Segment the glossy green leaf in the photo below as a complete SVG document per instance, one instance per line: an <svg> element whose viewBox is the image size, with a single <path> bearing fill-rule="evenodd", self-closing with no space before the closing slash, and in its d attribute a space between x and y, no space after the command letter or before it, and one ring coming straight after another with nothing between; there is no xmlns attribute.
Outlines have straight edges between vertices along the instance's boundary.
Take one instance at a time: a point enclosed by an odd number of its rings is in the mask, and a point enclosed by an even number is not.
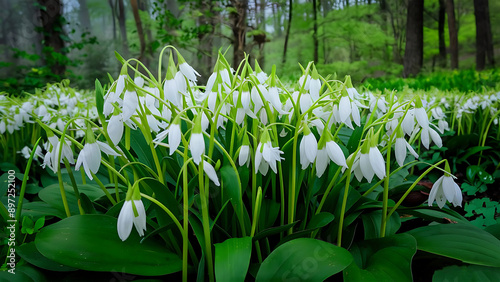
<svg viewBox="0 0 500 282"><path fill-rule="evenodd" d="M467 263L487 266L500 267L500 240L496 238L486 231L469 224L441 224L422 227L407 232L416 238L418 249L424 251L460 260Z"/></svg>
<svg viewBox="0 0 500 282"><path fill-rule="evenodd" d="M500 223L498 223L494 225L491 225L485 228L485 231L489 232L491 234L496 237L496 238L500 240Z"/></svg>
<svg viewBox="0 0 500 282"><path fill-rule="evenodd" d="M382 212L381 210L377 210L370 213L364 214L361 217L363 221L365 239L370 239L379 238L381 230ZM393 235L398 231L401 226L401 220L398 213L393 213L389 219L386 225L386 236Z"/></svg>
<svg viewBox="0 0 500 282"><path fill-rule="evenodd" d="M305 230L310 229L315 229L323 227L327 225L334 220L334 215L328 212L321 212L321 213L314 215L309 222Z"/></svg>
<svg viewBox="0 0 500 282"><path fill-rule="evenodd" d="M37 267L48 270L55 271L73 271L78 269L69 267L62 264L49 259L45 257L40 253L36 247L35 242L26 243L21 245L16 248L16 253L22 258L31 264Z"/></svg>
<svg viewBox="0 0 500 282"><path fill-rule="evenodd" d="M353 246L350 252L353 254L355 262L350 265L344 272L344 281L350 281L412 281L411 262L413 257L416 252L416 240L411 236L407 234L398 234L393 236L363 241Z"/></svg>
<svg viewBox="0 0 500 282"><path fill-rule="evenodd" d="M252 249L252 237L244 237L242 238L234 238L228 239L222 243L215 244L215 273L217 281L226 281L231 282L244 281L249 267Z"/></svg>
<svg viewBox="0 0 500 282"><path fill-rule="evenodd" d="M64 208L60 191L59 184L54 184L46 187L38 194L41 200L58 209L64 211ZM87 184L82 184L78 186L79 192L84 194L92 201L93 201L105 195L101 188L95 185ZM72 187L68 185L64 185L65 192L71 214L79 214L78 201L75 195Z"/></svg>
<svg viewBox="0 0 500 282"><path fill-rule="evenodd" d="M435 272L433 276L432 281L437 282L445 282L449 281L458 282L471 282L475 281L480 282L493 282L500 281L500 268L496 268L483 266L474 265L460 266L452 265L454 266L449 266Z"/></svg>
<svg viewBox="0 0 500 282"><path fill-rule="evenodd" d="M161 244L150 239L141 244L136 230L132 230L130 237L125 241L120 240L117 233L117 219L104 215L77 215L43 228L36 237L35 242L37 248L41 254L49 259L67 266L90 271L106 271L121 272L140 275L164 275L180 271L182 267L182 260L177 255L172 253Z"/></svg>
<svg viewBox="0 0 500 282"><path fill-rule="evenodd" d="M286 280L303 281L321 281L345 269L352 261L352 255L345 249L323 241L309 238L300 238L285 243L277 248L262 262L255 281L282 281Z"/></svg>

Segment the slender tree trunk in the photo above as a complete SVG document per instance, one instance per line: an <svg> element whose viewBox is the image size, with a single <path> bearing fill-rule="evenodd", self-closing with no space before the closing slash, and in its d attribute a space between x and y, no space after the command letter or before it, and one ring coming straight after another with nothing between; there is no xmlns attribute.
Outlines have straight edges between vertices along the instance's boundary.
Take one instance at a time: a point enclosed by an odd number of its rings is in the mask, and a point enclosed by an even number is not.
<svg viewBox="0 0 500 282"><path fill-rule="evenodd" d="M312 0L313 16L313 60L316 64L317 63L319 62L318 53L318 41L317 34L318 30L317 17L317 0Z"/></svg>
<svg viewBox="0 0 500 282"><path fill-rule="evenodd" d="M44 51L44 57L46 64L51 66L51 71L57 75L63 75L66 69L66 65L60 64L58 59L53 56L53 52L63 54L64 42L62 39L62 35L64 35L62 23L62 1L58 0L37 0L41 8L40 11L42 28L44 36L43 41L45 47L49 47Z"/></svg>
<svg viewBox="0 0 500 282"><path fill-rule="evenodd" d="M438 24L439 52L439 65L442 67L446 67L446 55L445 32L445 17L446 5L445 0L439 0Z"/></svg>
<svg viewBox="0 0 500 282"><path fill-rule="evenodd" d="M293 0L289 0L289 8L288 23L286 31L285 38L283 53L282 64L284 65L286 62L286 58L288 43L290 32L292 22L293 6Z"/></svg>
<svg viewBox="0 0 500 282"><path fill-rule="evenodd" d="M211 30L207 32L202 32L198 33L198 38L199 44L197 58L198 56L198 69L201 75L201 79L204 80L208 79L209 75L211 74L213 65L212 62L212 53L213 45L214 33L216 22L215 22L217 17L215 16L217 13L213 6L215 3L209 0L201 0L199 9L202 15L198 17L198 27L206 26L210 26ZM205 30L203 27L201 30Z"/></svg>
<svg viewBox="0 0 500 282"><path fill-rule="evenodd" d="M457 69L459 65L458 54L458 42L457 27L456 23L455 14L454 1L452 0L447 0L446 7L447 14L448 20L448 24L450 43L450 64L452 69Z"/></svg>
<svg viewBox="0 0 500 282"><path fill-rule="evenodd" d="M108 2L110 6L112 14L113 32L113 40L116 40L116 20L115 5L113 1L114 0L108 0Z"/></svg>
<svg viewBox="0 0 500 282"><path fill-rule="evenodd" d="M87 0L78 0L79 4L80 4L79 15L80 24L83 32L91 32L91 23L88 9L87 4Z"/></svg>
<svg viewBox="0 0 500 282"><path fill-rule="evenodd" d="M486 66L490 67L494 67L493 47L492 40L491 27L489 13L488 0L474 0L474 7L476 22L476 70L484 70Z"/></svg>
<svg viewBox="0 0 500 282"><path fill-rule="evenodd" d="M121 37L122 45L122 50L124 57L128 56L129 52L127 35L126 28L126 22L124 5L123 0L117 0L118 2L118 19Z"/></svg>
<svg viewBox="0 0 500 282"><path fill-rule="evenodd" d="M139 13L138 5L137 0L132 0L130 1L134 18L136 24L137 32L138 37L140 42L140 53L138 59L140 61L144 63L143 61L145 54L146 45L144 32L142 26L142 22Z"/></svg>
<svg viewBox="0 0 500 282"><path fill-rule="evenodd" d="M405 52L403 76L406 77L417 75L420 71L423 63L423 22L424 0L408 0L407 21L406 44Z"/></svg>
<svg viewBox="0 0 500 282"><path fill-rule="evenodd" d="M328 55L329 51L329 49L327 46L327 38L325 35L325 29L323 26L323 37L322 41L323 53L323 64L327 64L329 61ZM331 7L328 0L321 0L322 14L324 20L327 17L328 13L331 9Z"/></svg>
<svg viewBox="0 0 500 282"><path fill-rule="evenodd" d="M248 2L248 0L231 0L231 2L235 10L236 11L231 12L230 15L234 40L233 45L234 50L233 57L233 66L236 68L244 58L245 54L246 40L245 41L246 33L246 28L247 26L246 21Z"/></svg>

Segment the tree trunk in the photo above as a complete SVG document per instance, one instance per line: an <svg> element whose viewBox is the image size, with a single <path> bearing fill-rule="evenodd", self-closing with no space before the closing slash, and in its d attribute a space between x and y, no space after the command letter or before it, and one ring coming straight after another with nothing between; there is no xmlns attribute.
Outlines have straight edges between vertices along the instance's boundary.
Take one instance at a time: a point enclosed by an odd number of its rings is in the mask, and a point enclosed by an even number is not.
<svg viewBox="0 0 500 282"><path fill-rule="evenodd" d="M316 64L319 62L318 53L318 42L317 33L318 29L317 18L317 0L312 0L313 11L313 60Z"/></svg>
<svg viewBox="0 0 500 282"><path fill-rule="evenodd" d="M128 42L126 28L126 22L124 5L123 0L117 0L118 2L118 19L121 37L122 43L122 50L123 54L121 54L125 57L127 57L129 53Z"/></svg>
<svg viewBox="0 0 500 282"><path fill-rule="evenodd" d="M202 0L199 7L201 14L198 18L198 25L200 28L200 30L206 30L201 26L209 26L212 28L206 32L198 32L198 38L199 44L197 57L198 59L198 71L200 72L202 80L206 81L211 74L213 65L212 60L212 54L214 35L215 28L218 15L217 9L214 9L215 2L208 0Z"/></svg>
<svg viewBox="0 0 500 282"><path fill-rule="evenodd" d="M476 70L484 70L486 66L490 67L494 67L493 47L492 40L491 27L489 13L488 0L474 0L474 9L476 21Z"/></svg>
<svg viewBox="0 0 500 282"><path fill-rule="evenodd" d="M64 42L61 36L64 35L62 23L63 23L62 16L62 2L59 0L37 0L41 8L40 11L42 28L44 36L43 37L43 42L44 46L49 48L44 48L44 58L46 65L50 66L53 73L57 75L63 75L66 69L66 65L60 64L58 59L53 56L53 52L63 54Z"/></svg>
<svg viewBox="0 0 500 282"><path fill-rule="evenodd" d="M81 27L83 32L91 32L91 23L88 9L87 4L87 0L78 0L79 4L80 4L79 15L80 25Z"/></svg>
<svg viewBox="0 0 500 282"><path fill-rule="evenodd" d="M323 28L323 38L322 42L323 52L323 64L325 64L329 63L328 52L329 54L329 49L327 46L327 38L325 35L324 26ZM331 9L331 7L329 1L325 0L321 0L322 14L324 20L327 17L328 13Z"/></svg>
<svg viewBox="0 0 500 282"><path fill-rule="evenodd" d="M438 24L439 52L439 66L444 67L446 67L446 48L444 32L445 30L445 17L446 5L445 0L439 0Z"/></svg>
<svg viewBox="0 0 500 282"><path fill-rule="evenodd" d="M108 0L108 3L110 6L112 14L113 32L113 40L116 40L116 19L115 6L113 0Z"/></svg>
<svg viewBox="0 0 500 282"><path fill-rule="evenodd" d="M406 44L405 50L403 76L406 77L417 75L420 71L423 63L423 22L424 0L408 0L407 21Z"/></svg>
<svg viewBox="0 0 500 282"><path fill-rule="evenodd" d="M450 43L450 60L451 69L457 69L459 65L458 56L458 42L457 27L456 23L455 14L454 1L452 0L447 0L446 6L446 10L448 19L448 24Z"/></svg>
<svg viewBox="0 0 500 282"><path fill-rule="evenodd" d="M286 31L285 38L283 53L282 64L284 65L286 62L286 55L287 51L288 43L290 32L292 22L293 4L293 0L289 0L289 8L288 23Z"/></svg>
<svg viewBox="0 0 500 282"><path fill-rule="evenodd" d="M143 61L145 54L146 45L144 32L142 26L142 22L139 13L137 0L130 0L131 5L134 18L136 24L137 32L138 37L140 42L140 53L138 59L140 61L144 63Z"/></svg>
<svg viewBox="0 0 500 282"><path fill-rule="evenodd" d="M230 13L230 15L232 26L232 30L234 39L233 46L233 67L237 68L240 63L245 57L245 50L246 42L245 38L246 36L246 28L247 26L246 21L248 2L248 0L231 0L232 5L236 11Z"/></svg>

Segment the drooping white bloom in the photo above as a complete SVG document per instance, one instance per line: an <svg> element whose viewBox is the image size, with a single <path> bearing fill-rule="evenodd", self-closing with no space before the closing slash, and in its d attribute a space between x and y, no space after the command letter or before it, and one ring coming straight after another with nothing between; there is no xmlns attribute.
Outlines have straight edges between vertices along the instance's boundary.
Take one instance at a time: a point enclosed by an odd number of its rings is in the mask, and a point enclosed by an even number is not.
<svg viewBox="0 0 500 282"><path fill-rule="evenodd" d="M265 144L259 143L259 144L256 150L255 159L255 172L260 171L263 175L267 174L268 167L270 166L274 173L277 173L276 161L285 160L280 155L284 153L278 149L280 147L272 147L271 141L267 141ZM265 162L261 162L263 158Z"/></svg>
<svg viewBox="0 0 500 282"><path fill-rule="evenodd" d="M405 160L407 155L407 150L416 158L420 157L419 156L415 151L411 145L403 138L396 138L395 145L395 152L396 160L400 167L403 166Z"/></svg>
<svg viewBox="0 0 500 282"><path fill-rule="evenodd" d="M180 70L185 77L189 80L195 82L197 81L197 76L200 76L200 74L191 66L185 62L181 64L180 63L179 68Z"/></svg>
<svg viewBox="0 0 500 282"><path fill-rule="evenodd" d="M314 163L318 150L318 145L315 136L310 131L309 134L308 134L303 137L299 147L300 151L300 162L302 166L302 169L306 169L309 164Z"/></svg>
<svg viewBox="0 0 500 282"><path fill-rule="evenodd" d="M113 115L110 119L108 123L108 127L107 128L108 134L113 144L116 145L119 143L123 135L124 128L122 114L117 114L119 115Z"/></svg>
<svg viewBox="0 0 500 282"><path fill-rule="evenodd" d="M83 165L86 174L91 181L93 179L92 174L96 174L99 169L101 161L101 151L108 155L119 156L119 154L114 151L108 144L98 141L92 143L86 143L81 151L79 155L75 166L75 170L78 171L81 165Z"/></svg>
<svg viewBox="0 0 500 282"><path fill-rule="evenodd" d="M138 107L138 97L136 92L134 91L130 91L126 90L124 95L123 102L123 111L122 113L123 121L126 121L130 119L135 113Z"/></svg>
<svg viewBox="0 0 500 282"><path fill-rule="evenodd" d="M132 227L134 224L137 231L140 236L144 236L144 232L146 229L146 215L144 206L141 200L126 200L123 205L118 217L117 225L117 229L119 237L123 242L127 239L131 233ZM137 216L135 216L133 205L134 205L137 212Z"/></svg>
<svg viewBox="0 0 500 282"><path fill-rule="evenodd" d="M317 101L319 99L320 95L321 83L320 79L311 79L309 85L309 92L313 101Z"/></svg>
<svg viewBox="0 0 500 282"><path fill-rule="evenodd" d="M216 186L220 186L220 182L219 181L216 173L214 168L211 164L204 160L203 161L203 169L205 173L209 178Z"/></svg>
<svg viewBox="0 0 500 282"><path fill-rule="evenodd" d="M317 153L316 160L316 173L317 177L321 177L326 169L327 165L331 161L342 167L347 168L346 159L341 149L337 143L333 141L328 141L323 148L320 148Z"/></svg>
<svg viewBox="0 0 500 282"><path fill-rule="evenodd" d="M250 162L250 149L249 145L242 145L240 148L238 160L239 161L239 165L242 166L245 164L248 166Z"/></svg>
<svg viewBox="0 0 500 282"><path fill-rule="evenodd" d="M367 179L368 182L371 182L375 174L382 180L386 175L385 166L385 162L382 155L377 147L371 147L368 153L363 153L357 154L353 164L352 170L359 182L363 177Z"/></svg>
<svg viewBox="0 0 500 282"><path fill-rule="evenodd" d="M60 140L56 136L47 137L49 142L45 145L47 152L44 158L42 165L43 169L47 166L52 169L53 172L57 172L59 163L63 163L63 159L67 159L70 164L74 164L73 152L70 147L70 141L66 139L63 144L61 154L61 159L57 160L60 153Z"/></svg>
<svg viewBox="0 0 500 282"><path fill-rule="evenodd" d="M435 130L430 127L426 127L428 128L422 128L421 133L421 141L425 148L428 149L429 149L430 142L430 138L440 149L442 146L442 140L439 134Z"/></svg>
<svg viewBox="0 0 500 282"><path fill-rule="evenodd" d="M462 202L462 194L459 186L454 182L453 177L447 174L440 177L434 184L429 195L428 205L431 207L435 199L440 208L444 208L443 207L447 200L455 206L461 206Z"/></svg>
<svg viewBox="0 0 500 282"><path fill-rule="evenodd" d="M205 145L203 135L202 133L193 133L191 136L189 147L193 160L194 163L198 165L200 163L202 154L205 152Z"/></svg>

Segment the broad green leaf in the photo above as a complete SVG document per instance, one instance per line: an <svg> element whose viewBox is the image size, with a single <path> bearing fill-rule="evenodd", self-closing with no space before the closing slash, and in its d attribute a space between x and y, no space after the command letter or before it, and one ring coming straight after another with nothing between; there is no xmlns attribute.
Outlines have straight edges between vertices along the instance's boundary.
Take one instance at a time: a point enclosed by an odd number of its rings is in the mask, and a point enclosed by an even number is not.
<svg viewBox="0 0 500 282"><path fill-rule="evenodd" d="M404 213L407 214L413 215L417 217L432 221L443 222L450 222L450 221L468 224L469 221L456 212L450 209L439 209L435 207L419 207L419 208L404 210Z"/></svg>
<svg viewBox="0 0 500 282"><path fill-rule="evenodd" d="M303 281L321 281L345 269L352 261L352 255L345 249L323 241L309 238L300 238L285 243L274 250L264 261L261 265L255 281L282 281L286 280Z"/></svg>
<svg viewBox="0 0 500 282"><path fill-rule="evenodd" d="M370 239L378 238L381 232L382 212L381 210L377 210L370 213L364 214L361 217L363 221L365 240ZM395 234L401 226L401 220L398 213L393 213L387 222L386 227L386 234L387 236Z"/></svg>
<svg viewBox="0 0 500 282"><path fill-rule="evenodd" d="M326 226L328 224L334 220L334 215L328 212L321 212L321 213L314 215L309 222L306 228L306 230L309 229L315 229Z"/></svg>
<svg viewBox="0 0 500 282"><path fill-rule="evenodd" d="M494 225L491 225L485 228L485 231L489 232L491 234L496 237L496 238L500 240L500 223L498 223Z"/></svg>
<svg viewBox="0 0 500 282"><path fill-rule="evenodd" d="M34 282L44 282L49 281L42 272L38 269L29 265L16 265L15 270L11 270L16 274L13 274L7 271L0 271L0 281L19 282L33 281Z"/></svg>
<svg viewBox="0 0 500 282"><path fill-rule="evenodd" d="M467 263L487 266L500 267L500 241L488 232L469 224L441 224L417 228L407 232L417 240L417 245L418 249L424 251L460 260Z"/></svg>
<svg viewBox="0 0 500 282"><path fill-rule="evenodd" d="M54 184L44 188L38 195L41 200L58 209L64 211L64 208L61 195L59 184ZM105 195L101 188L95 185L87 184L82 184L78 186L79 192L84 194L92 201L93 201ZM64 188L69 208L71 214L79 214L78 201L71 186L64 184Z"/></svg>
<svg viewBox="0 0 500 282"><path fill-rule="evenodd" d="M117 233L117 218L101 215L77 215L65 219L61 221L43 228L36 237L35 242L37 248L41 254L49 259L67 266L90 271L109 271L151 276L168 274L180 271L182 267L182 259L172 253L161 244L151 240L147 240L141 244L136 230L132 230L130 237L125 241L120 240Z"/></svg>
<svg viewBox="0 0 500 282"><path fill-rule="evenodd" d="M242 221L246 223L250 221L244 217L248 217L248 214L246 214L246 211L242 201L242 188L238 180L237 173L232 167L228 165L223 165L220 170L222 181L223 193L224 197L224 201L229 199L235 211L237 217L240 222Z"/></svg>
<svg viewBox="0 0 500 282"><path fill-rule="evenodd" d="M33 201L35 202L24 203L22 207L22 216L31 216L35 218L43 216L54 216L62 219L66 217L64 211L58 208L52 206L44 202L38 201Z"/></svg>
<svg viewBox="0 0 500 282"><path fill-rule="evenodd" d="M344 273L344 281L350 281L412 281L411 262L413 257L416 252L416 242L414 238L407 234L398 234L393 236L363 241L353 246L351 250L355 260L350 266L345 269Z"/></svg>
<svg viewBox="0 0 500 282"><path fill-rule="evenodd" d="M244 237L242 238L234 238L228 239L222 243L215 244L215 273L217 281L227 281L229 282L244 281L247 273L250 261L252 249L252 237Z"/></svg>
<svg viewBox="0 0 500 282"><path fill-rule="evenodd" d="M480 282L493 282L500 281L500 268L496 268L483 266L474 265L460 266L452 265L436 271L433 276L432 281L439 282L453 281L456 282L471 282L475 281Z"/></svg>
<svg viewBox="0 0 500 282"><path fill-rule="evenodd" d="M69 267L62 264L49 259L44 256L40 253L36 247L35 242L31 242L29 243L23 244L16 248L16 252L19 256L31 264L40 268L52 271L73 271L78 269Z"/></svg>

